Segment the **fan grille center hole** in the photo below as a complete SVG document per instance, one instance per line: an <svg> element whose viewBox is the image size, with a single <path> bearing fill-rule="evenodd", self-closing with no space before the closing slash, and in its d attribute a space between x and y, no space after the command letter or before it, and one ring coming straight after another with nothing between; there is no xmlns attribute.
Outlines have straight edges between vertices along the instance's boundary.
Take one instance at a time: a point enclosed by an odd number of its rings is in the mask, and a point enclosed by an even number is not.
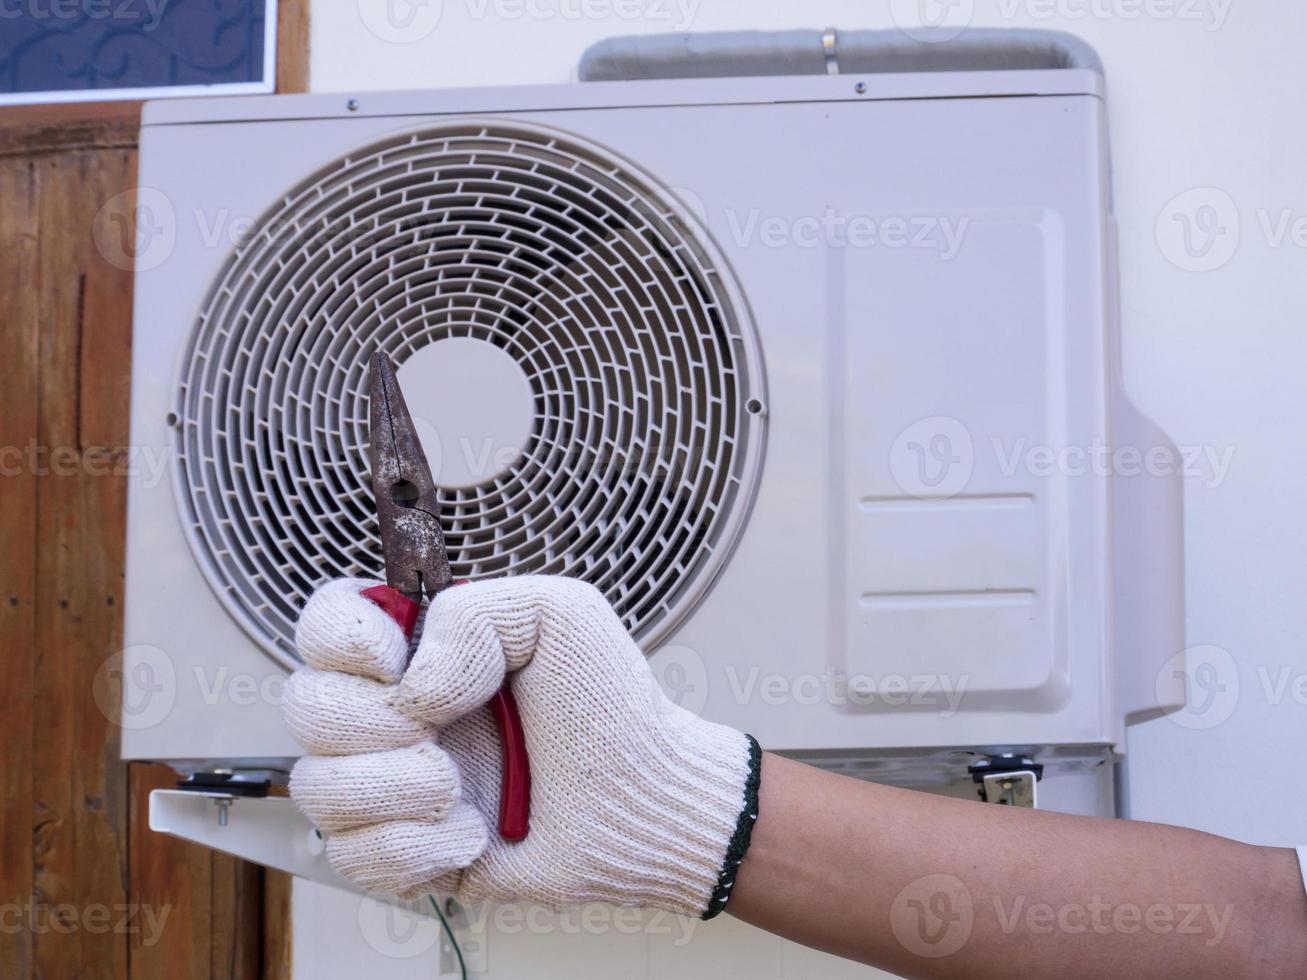
<svg viewBox="0 0 1307 980"><path fill-rule="evenodd" d="M534 425L534 397L529 379L517 361L503 349L480 339L455 337L440 340L417 350L399 367L397 374L417 434L422 444L436 484L445 489L465 489L484 484L510 471L526 450Z"/></svg>

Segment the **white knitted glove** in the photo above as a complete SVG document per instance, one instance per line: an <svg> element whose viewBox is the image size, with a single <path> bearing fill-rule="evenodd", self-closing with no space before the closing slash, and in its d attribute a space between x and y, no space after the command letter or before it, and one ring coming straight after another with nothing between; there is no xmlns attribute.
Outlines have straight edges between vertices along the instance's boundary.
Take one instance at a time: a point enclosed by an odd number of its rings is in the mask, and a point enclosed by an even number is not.
<svg viewBox="0 0 1307 980"><path fill-rule="evenodd" d="M367 890L413 897L434 891L453 892L465 901L525 899L555 909L593 901L644 906L709 917L722 909L756 818L761 752L752 737L700 719L663 696L643 656L601 594L588 584L565 578L526 576L468 584L444 591L431 604L412 664L405 672L407 645L399 628L360 591L373 582L341 579L320 589L307 603L297 627L297 648L306 665L286 685L285 718L291 731L310 753L293 768L290 793L305 814L327 835L327 854L336 870ZM508 670L523 722L532 778L529 837L513 845L496 832L501 766L499 739L486 705Z"/></svg>

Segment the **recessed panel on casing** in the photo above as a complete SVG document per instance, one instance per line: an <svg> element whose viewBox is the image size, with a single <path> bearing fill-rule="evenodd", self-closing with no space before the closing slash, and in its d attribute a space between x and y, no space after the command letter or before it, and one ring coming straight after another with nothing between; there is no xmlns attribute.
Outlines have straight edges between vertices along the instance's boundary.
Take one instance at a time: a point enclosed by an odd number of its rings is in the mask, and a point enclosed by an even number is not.
<svg viewBox="0 0 1307 980"><path fill-rule="evenodd" d="M1057 673L1065 657L1065 591L1057 579L1066 558L1050 528L1049 510L1060 506L1059 474L1039 475L1028 466L1031 452L1049 447L1065 429L1063 300L1055 271L1065 261L1060 222L1039 209L1005 211L960 209L937 218L956 234L949 251L903 248L870 256L850 250L849 307L865 325L852 324L847 336L850 381L846 394L848 577L850 670L875 676L939 675L962 693L962 708L1053 706L1066 696L1067 679Z"/></svg>

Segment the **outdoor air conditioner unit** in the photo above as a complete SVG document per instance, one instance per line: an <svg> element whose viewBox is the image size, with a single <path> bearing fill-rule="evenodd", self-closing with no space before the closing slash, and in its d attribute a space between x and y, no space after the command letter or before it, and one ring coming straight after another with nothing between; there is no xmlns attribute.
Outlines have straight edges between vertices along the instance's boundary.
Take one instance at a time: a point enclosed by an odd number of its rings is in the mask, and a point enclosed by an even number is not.
<svg viewBox="0 0 1307 980"><path fill-rule="evenodd" d="M367 471L366 361L376 349L391 353L441 484L446 537L456 577L548 572L588 578L605 592L643 645L669 692L707 717L754 733L764 746L882 778L957 777L975 755L1012 749L1053 767L1092 767L1122 750L1124 722L1182 704L1181 675L1162 667L1183 649L1179 481L1174 468L1112 466L1115 448L1166 456L1173 447L1125 398L1118 368L1116 254L1101 73L1082 67L584 83L559 86L157 102L145 108L140 147L142 247L136 295L131 443L169 458L159 479L136 478L130 491L123 746L126 758L164 760L182 768L285 766L300 751L280 722L279 682L293 666L292 621L313 587L337 575L376 575L382 566Z"/></svg>

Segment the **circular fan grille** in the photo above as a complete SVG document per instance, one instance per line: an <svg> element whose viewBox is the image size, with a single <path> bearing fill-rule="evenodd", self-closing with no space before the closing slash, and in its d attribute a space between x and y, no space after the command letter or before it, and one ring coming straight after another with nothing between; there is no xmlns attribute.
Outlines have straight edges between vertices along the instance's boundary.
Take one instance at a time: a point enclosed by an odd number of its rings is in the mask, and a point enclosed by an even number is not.
<svg viewBox="0 0 1307 980"><path fill-rule="evenodd" d="M294 618L312 589L333 576L381 576L382 560L368 471L367 357L381 348L400 364L426 346L453 337L490 342L517 362L529 382L534 408L530 434L516 462L477 485L441 489L440 506L452 567L459 578L550 572L583 578L601 588L645 647L655 644L702 595L729 552L747 511L762 452L763 386L758 350L746 309L710 242L690 232L673 200L629 164L563 133L521 124L466 120L397 135L341 158L289 192L260 219L227 261L202 307L182 363L176 416L177 490L193 549L213 588L246 630L274 656L291 663Z"/></svg>

